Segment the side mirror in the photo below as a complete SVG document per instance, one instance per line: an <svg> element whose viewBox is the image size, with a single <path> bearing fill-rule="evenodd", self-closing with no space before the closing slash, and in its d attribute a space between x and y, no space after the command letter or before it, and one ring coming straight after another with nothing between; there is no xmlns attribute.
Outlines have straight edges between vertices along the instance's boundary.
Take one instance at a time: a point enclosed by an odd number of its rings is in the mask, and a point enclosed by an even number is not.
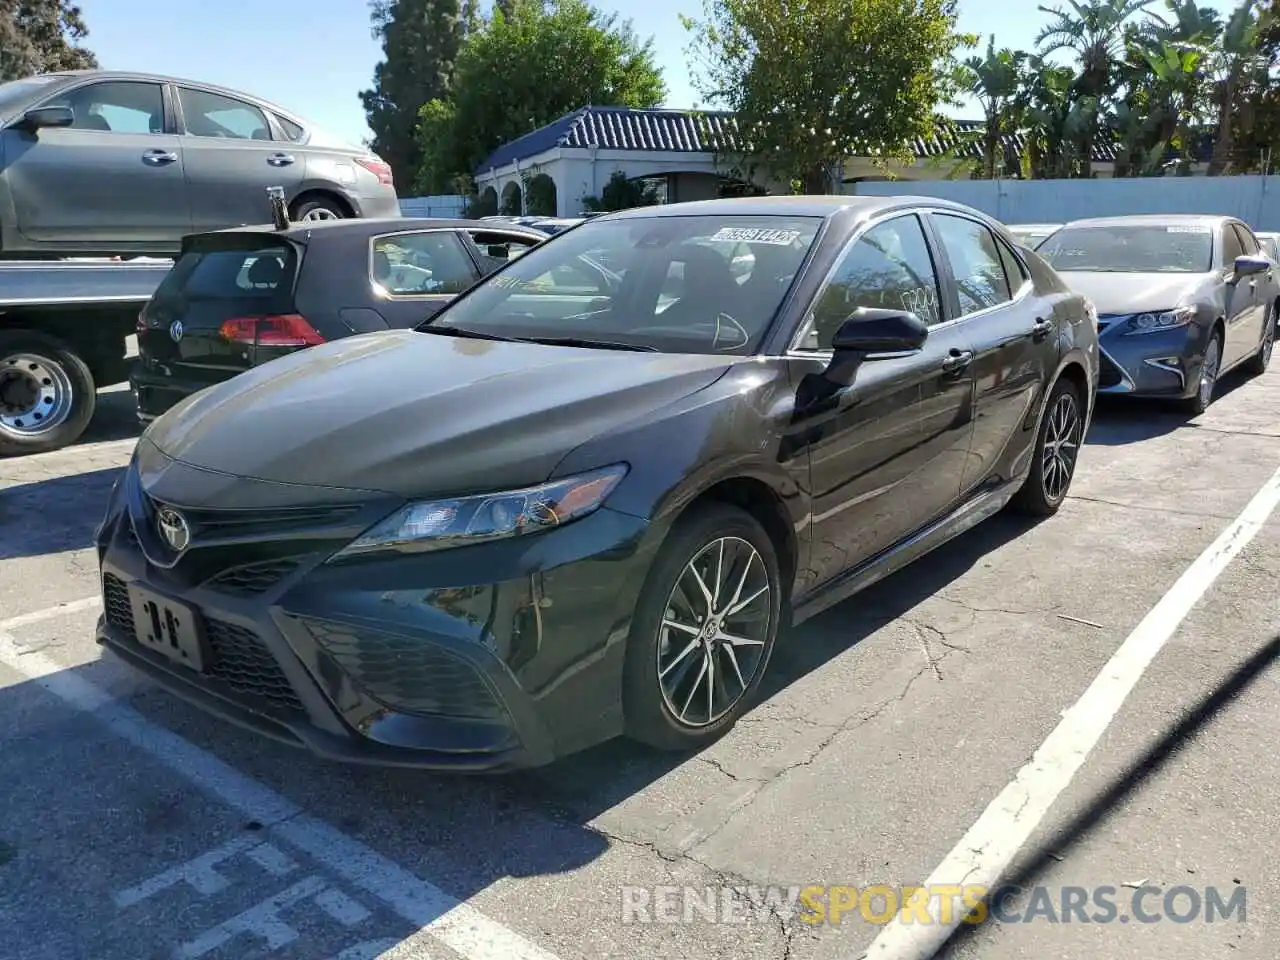
<svg viewBox="0 0 1280 960"><path fill-rule="evenodd" d="M503 260L509 259L509 249L506 245L498 244L487 245L487 255L492 258Z"/></svg>
<svg viewBox="0 0 1280 960"><path fill-rule="evenodd" d="M911 352L921 349L928 337L928 327L916 314L907 311L871 308L858 308L846 319L837 331L832 341L833 351L837 353L881 354Z"/></svg>
<svg viewBox="0 0 1280 960"><path fill-rule="evenodd" d="M1266 272L1274 267L1269 259L1261 255L1243 255L1234 260L1234 270L1236 277L1251 276Z"/></svg>
<svg viewBox="0 0 1280 960"><path fill-rule="evenodd" d="M43 128L69 127L73 125L75 121L74 113L70 107L62 106L49 106L29 110L24 114L19 124L23 128L33 132Z"/></svg>

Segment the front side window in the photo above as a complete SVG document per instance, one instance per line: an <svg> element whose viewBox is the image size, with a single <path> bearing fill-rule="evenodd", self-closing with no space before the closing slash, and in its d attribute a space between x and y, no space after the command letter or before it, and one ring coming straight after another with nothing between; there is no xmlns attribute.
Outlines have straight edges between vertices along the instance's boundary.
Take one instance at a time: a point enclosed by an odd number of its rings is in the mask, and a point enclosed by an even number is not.
<svg viewBox="0 0 1280 960"><path fill-rule="evenodd" d="M471 261L457 237L447 231L411 234L399 234L375 238L372 243L371 280L390 296L416 296L460 293L474 282L475 274Z"/></svg>
<svg viewBox="0 0 1280 960"><path fill-rule="evenodd" d="M915 215L907 215L884 222L867 230L849 249L835 268L829 282L817 299L809 324L799 342L800 350L830 351L836 333L853 312L860 308L902 310L914 313L927 324L934 325L942 321L937 276L921 224Z"/></svg>
<svg viewBox="0 0 1280 960"><path fill-rule="evenodd" d="M187 133L192 136L231 139L272 140L268 122L263 112L253 105L231 98L203 91L180 87L178 93Z"/></svg>
<svg viewBox="0 0 1280 960"><path fill-rule="evenodd" d="M1118 224L1064 226L1035 251L1059 272L1174 273L1205 273L1211 271L1213 260L1213 231L1209 226L1198 224Z"/></svg>
<svg viewBox="0 0 1280 960"><path fill-rule="evenodd" d="M436 324L509 338L607 341L612 346L680 353L753 353L772 323L821 226L822 217L725 215L675 216L653 215L613 220L593 220L535 247L424 324L423 331Z"/></svg>
<svg viewBox="0 0 1280 960"><path fill-rule="evenodd" d="M1244 250L1239 233L1229 223L1223 226L1223 267L1230 268L1234 263L1236 258L1244 254Z"/></svg>
<svg viewBox="0 0 1280 960"><path fill-rule="evenodd" d="M164 114L162 89L159 84L143 82L113 82L91 84L78 88L50 102L46 106L65 106L71 109L75 118L72 129L131 134L158 134L164 132Z"/></svg>
<svg viewBox="0 0 1280 960"><path fill-rule="evenodd" d="M1009 284L996 239L988 228L974 220L949 215L935 214L933 218L941 241L950 262L958 293L961 316L992 308L1012 299Z"/></svg>

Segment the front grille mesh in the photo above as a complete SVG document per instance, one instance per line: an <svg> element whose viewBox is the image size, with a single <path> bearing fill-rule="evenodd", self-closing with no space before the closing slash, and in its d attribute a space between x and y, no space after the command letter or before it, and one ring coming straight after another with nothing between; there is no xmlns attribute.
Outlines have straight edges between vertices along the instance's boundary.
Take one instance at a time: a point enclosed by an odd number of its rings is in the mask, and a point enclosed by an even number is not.
<svg viewBox="0 0 1280 960"><path fill-rule="evenodd" d="M209 661L202 677L209 685L252 709L276 715L300 715L306 713L303 705L276 660L252 630L216 619L204 618L205 632L208 644ZM103 579L104 612L108 623L131 641L137 643L136 629L126 583L108 573Z"/></svg>
<svg viewBox="0 0 1280 960"><path fill-rule="evenodd" d="M238 596L256 596L268 591L297 568L301 561L295 558L284 558L278 560L268 561L231 568L223 571L206 582L205 586L223 593Z"/></svg>

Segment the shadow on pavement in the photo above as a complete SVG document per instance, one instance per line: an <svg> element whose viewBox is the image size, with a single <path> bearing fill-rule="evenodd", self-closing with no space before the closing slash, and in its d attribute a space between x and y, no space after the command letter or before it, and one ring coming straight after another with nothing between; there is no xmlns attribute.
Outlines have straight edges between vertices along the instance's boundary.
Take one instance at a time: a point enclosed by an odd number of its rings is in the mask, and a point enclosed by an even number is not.
<svg viewBox="0 0 1280 960"><path fill-rule="evenodd" d="M1146 398L1130 398L1122 395L1100 394L1095 414L1085 443L1092 445L1117 446L1137 443L1168 434L1191 423L1193 417L1179 409L1176 403ZM1219 383L1213 402L1217 403L1253 379L1241 370L1234 370Z"/></svg>
<svg viewBox="0 0 1280 960"><path fill-rule="evenodd" d="M0 489L0 561L53 554L92 547L94 530L101 521L112 485L123 471L123 467L111 467L88 472L58 477Z"/></svg>
<svg viewBox="0 0 1280 960"><path fill-rule="evenodd" d="M1274 638L1244 662L1220 685L1197 703L1151 747L1105 789L1090 801L1084 810L1030 851L1024 866L1002 879L1001 886L992 892L992 897L1006 896L1036 884L1042 874L1105 822L1138 789L1165 766L1219 714L1246 691L1280 656L1280 638ZM964 924L950 937L949 946L958 946L981 929L984 924Z"/></svg>
<svg viewBox="0 0 1280 960"><path fill-rule="evenodd" d="M137 437L143 428L136 416L132 394L125 384L99 391L97 398L97 405L93 419L76 445L82 444L127 439Z"/></svg>

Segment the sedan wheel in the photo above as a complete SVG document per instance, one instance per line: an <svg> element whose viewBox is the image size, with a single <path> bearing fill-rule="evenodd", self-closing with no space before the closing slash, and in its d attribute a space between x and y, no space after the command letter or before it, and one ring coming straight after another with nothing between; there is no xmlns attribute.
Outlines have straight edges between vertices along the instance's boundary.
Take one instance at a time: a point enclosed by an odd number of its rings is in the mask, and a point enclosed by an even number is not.
<svg viewBox="0 0 1280 960"><path fill-rule="evenodd" d="M623 688L623 710L627 735L664 749L684 750L702 747L724 733L750 705L764 675L775 641L781 610L781 580L775 548L768 534L753 516L740 508L718 503L696 508L677 523L656 557L640 595L627 646Z"/></svg>
<svg viewBox="0 0 1280 960"><path fill-rule="evenodd" d="M1257 376L1266 372L1272 356L1276 332L1276 312L1274 306L1267 311L1262 340L1257 351L1250 359L1247 364L1247 371L1252 375Z"/></svg>
<svg viewBox="0 0 1280 960"><path fill-rule="evenodd" d="M722 537L703 547L687 564L671 592L661 628L656 667L664 702L675 722L692 728L707 726L728 714L744 695L761 664L770 632L770 582L763 560L751 543L736 537Z"/></svg>
<svg viewBox="0 0 1280 960"><path fill-rule="evenodd" d="M1221 336L1215 333L1206 348L1196 392L1185 405L1193 416L1204 413L1212 402L1220 367L1222 340Z"/></svg>
<svg viewBox="0 0 1280 960"><path fill-rule="evenodd" d="M1072 481L1083 436L1085 414L1078 390L1072 382L1064 378L1055 384L1046 404L1041 420L1033 459L1026 480L1012 503L1023 512L1036 516L1049 516L1056 512L1065 500Z"/></svg>

